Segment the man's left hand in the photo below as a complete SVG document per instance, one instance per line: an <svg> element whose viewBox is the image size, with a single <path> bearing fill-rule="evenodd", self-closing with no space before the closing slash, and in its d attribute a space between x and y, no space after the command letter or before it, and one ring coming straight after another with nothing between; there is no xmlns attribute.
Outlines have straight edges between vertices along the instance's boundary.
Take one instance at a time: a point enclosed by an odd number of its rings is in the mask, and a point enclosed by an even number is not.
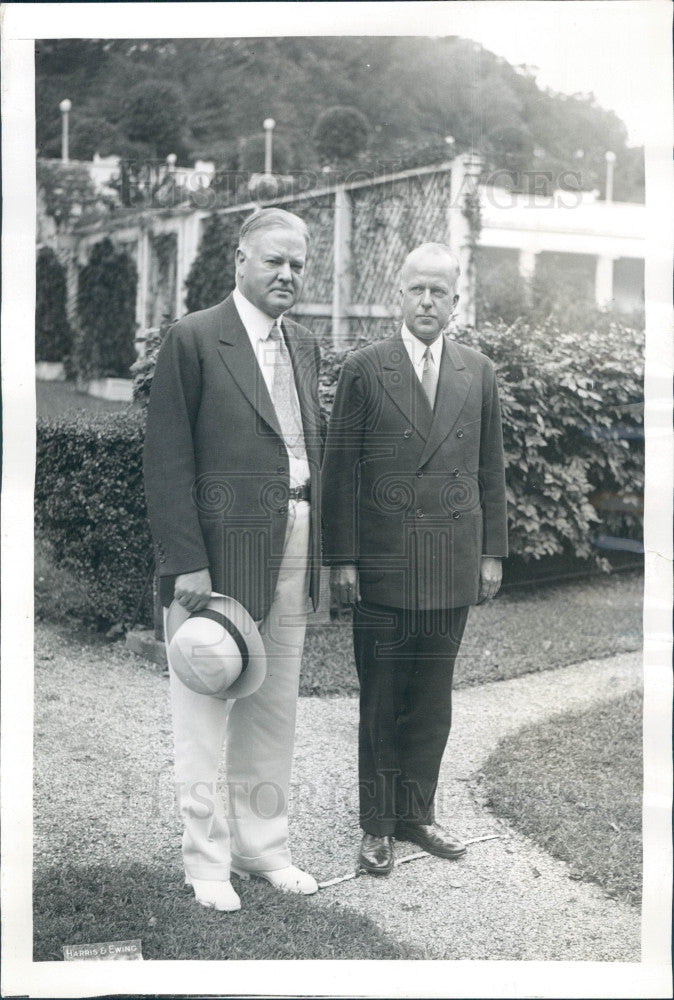
<svg viewBox="0 0 674 1000"><path fill-rule="evenodd" d="M481 560L480 581L478 604L481 604L489 600L494 598L500 587L502 576L502 562L500 558L486 556L482 556Z"/></svg>

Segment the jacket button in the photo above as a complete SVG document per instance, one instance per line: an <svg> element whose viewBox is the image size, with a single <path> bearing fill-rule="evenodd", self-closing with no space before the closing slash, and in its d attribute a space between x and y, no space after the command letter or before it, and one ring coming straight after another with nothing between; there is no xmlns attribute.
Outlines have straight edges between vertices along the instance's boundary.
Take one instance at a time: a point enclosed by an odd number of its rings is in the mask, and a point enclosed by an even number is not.
<svg viewBox="0 0 674 1000"><path fill-rule="evenodd" d="M463 438L464 434L463 430L458 430L456 434L457 438Z"/></svg>
<svg viewBox="0 0 674 1000"><path fill-rule="evenodd" d="M408 428L404 431L403 436L406 438L410 438L412 435L412 430Z"/></svg>
<svg viewBox="0 0 674 1000"><path fill-rule="evenodd" d="M288 510L287 506L283 506L279 508L279 514L283 515L287 513L289 511Z"/></svg>
<svg viewBox="0 0 674 1000"><path fill-rule="evenodd" d="M419 478L423 478L423 474L424 475L422 471L417 471L416 475L418 479Z"/></svg>
<svg viewBox="0 0 674 1000"><path fill-rule="evenodd" d="M452 515L453 519L459 519L461 516L460 512L456 511L454 511Z"/></svg>
<svg viewBox="0 0 674 1000"><path fill-rule="evenodd" d="M285 468L284 466L280 466L277 468L277 472L280 474L284 474L285 470Z"/></svg>
<svg viewBox="0 0 674 1000"><path fill-rule="evenodd" d="M424 514L423 510L421 508L417 508L416 512L416 516L419 518L423 518Z"/></svg>
<svg viewBox="0 0 674 1000"><path fill-rule="evenodd" d="M458 477L460 474L460 470L457 468L456 467L453 471L453 476Z"/></svg>

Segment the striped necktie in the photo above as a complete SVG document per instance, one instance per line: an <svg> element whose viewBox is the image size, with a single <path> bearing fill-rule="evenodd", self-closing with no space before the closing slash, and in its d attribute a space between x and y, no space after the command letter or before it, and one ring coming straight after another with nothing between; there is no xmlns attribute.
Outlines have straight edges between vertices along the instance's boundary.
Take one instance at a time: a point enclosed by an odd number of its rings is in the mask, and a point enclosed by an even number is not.
<svg viewBox="0 0 674 1000"><path fill-rule="evenodd" d="M301 417L294 379L294 374L290 357L278 323L274 323L268 337L276 344L276 353L271 396L285 444L295 457L301 458L306 454L305 450Z"/></svg>
<svg viewBox="0 0 674 1000"><path fill-rule="evenodd" d="M430 347L427 347L423 353L424 365L422 375L421 383L432 410L434 407L438 382L438 372L434 362Z"/></svg>

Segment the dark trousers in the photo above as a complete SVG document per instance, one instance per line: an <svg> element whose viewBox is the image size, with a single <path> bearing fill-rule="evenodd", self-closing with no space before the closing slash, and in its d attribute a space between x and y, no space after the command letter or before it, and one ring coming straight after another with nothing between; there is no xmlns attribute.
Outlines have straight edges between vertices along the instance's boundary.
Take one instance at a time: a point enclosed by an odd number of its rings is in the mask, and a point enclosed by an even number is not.
<svg viewBox="0 0 674 1000"><path fill-rule="evenodd" d="M451 726L451 696L454 665L466 623L468 607L419 611L361 603L354 610L354 652L360 687L359 756L359 790L360 824L364 831L376 836L393 835L399 818L429 824L434 821L434 800L440 766Z"/></svg>

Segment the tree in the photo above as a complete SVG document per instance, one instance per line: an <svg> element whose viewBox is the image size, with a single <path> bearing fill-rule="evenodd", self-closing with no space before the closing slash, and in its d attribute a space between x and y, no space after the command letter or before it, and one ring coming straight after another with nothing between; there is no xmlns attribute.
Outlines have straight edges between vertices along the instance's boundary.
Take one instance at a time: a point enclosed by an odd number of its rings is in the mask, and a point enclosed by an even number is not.
<svg viewBox="0 0 674 1000"><path fill-rule="evenodd" d="M117 128L104 118L97 116L91 116L84 114L76 114L72 116L69 148L70 156L75 160L92 160L95 153L103 157L119 154L123 137Z"/></svg>
<svg viewBox="0 0 674 1000"><path fill-rule="evenodd" d="M93 246L88 263L80 270L77 301L78 314L81 331L77 346L76 368L83 377L128 377L130 367L136 357L134 347L137 274L134 262L124 250L117 250L108 237Z"/></svg>
<svg viewBox="0 0 674 1000"><path fill-rule="evenodd" d="M59 228L67 228L72 221L85 217L100 208L100 203L87 169L85 165L38 159L37 164L37 183L43 194L46 213L54 220Z"/></svg>
<svg viewBox="0 0 674 1000"><path fill-rule="evenodd" d="M131 142L145 144L150 154L156 158L164 158L171 152L179 156L185 152L186 148L187 107L181 91L172 83L162 80L147 80L132 87L124 104L121 124L125 135Z"/></svg>
<svg viewBox="0 0 674 1000"><path fill-rule="evenodd" d="M218 303L233 289L235 282L235 254L241 221L241 217L223 216L213 214L207 222L199 247L198 252L185 283L187 291L186 304L187 311L191 312L209 307Z"/></svg>
<svg viewBox="0 0 674 1000"><path fill-rule="evenodd" d="M64 268L51 248L44 247L37 253L36 268L35 354L38 361L59 362L69 353L72 335L66 312L66 278Z"/></svg>
<svg viewBox="0 0 674 1000"><path fill-rule="evenodd" d="M331 107L321 114L316 124L314 138L319 157L326 163L345 163L356 158L366 148L369 136L369 125L364 115L354 107Z"/></svg>

